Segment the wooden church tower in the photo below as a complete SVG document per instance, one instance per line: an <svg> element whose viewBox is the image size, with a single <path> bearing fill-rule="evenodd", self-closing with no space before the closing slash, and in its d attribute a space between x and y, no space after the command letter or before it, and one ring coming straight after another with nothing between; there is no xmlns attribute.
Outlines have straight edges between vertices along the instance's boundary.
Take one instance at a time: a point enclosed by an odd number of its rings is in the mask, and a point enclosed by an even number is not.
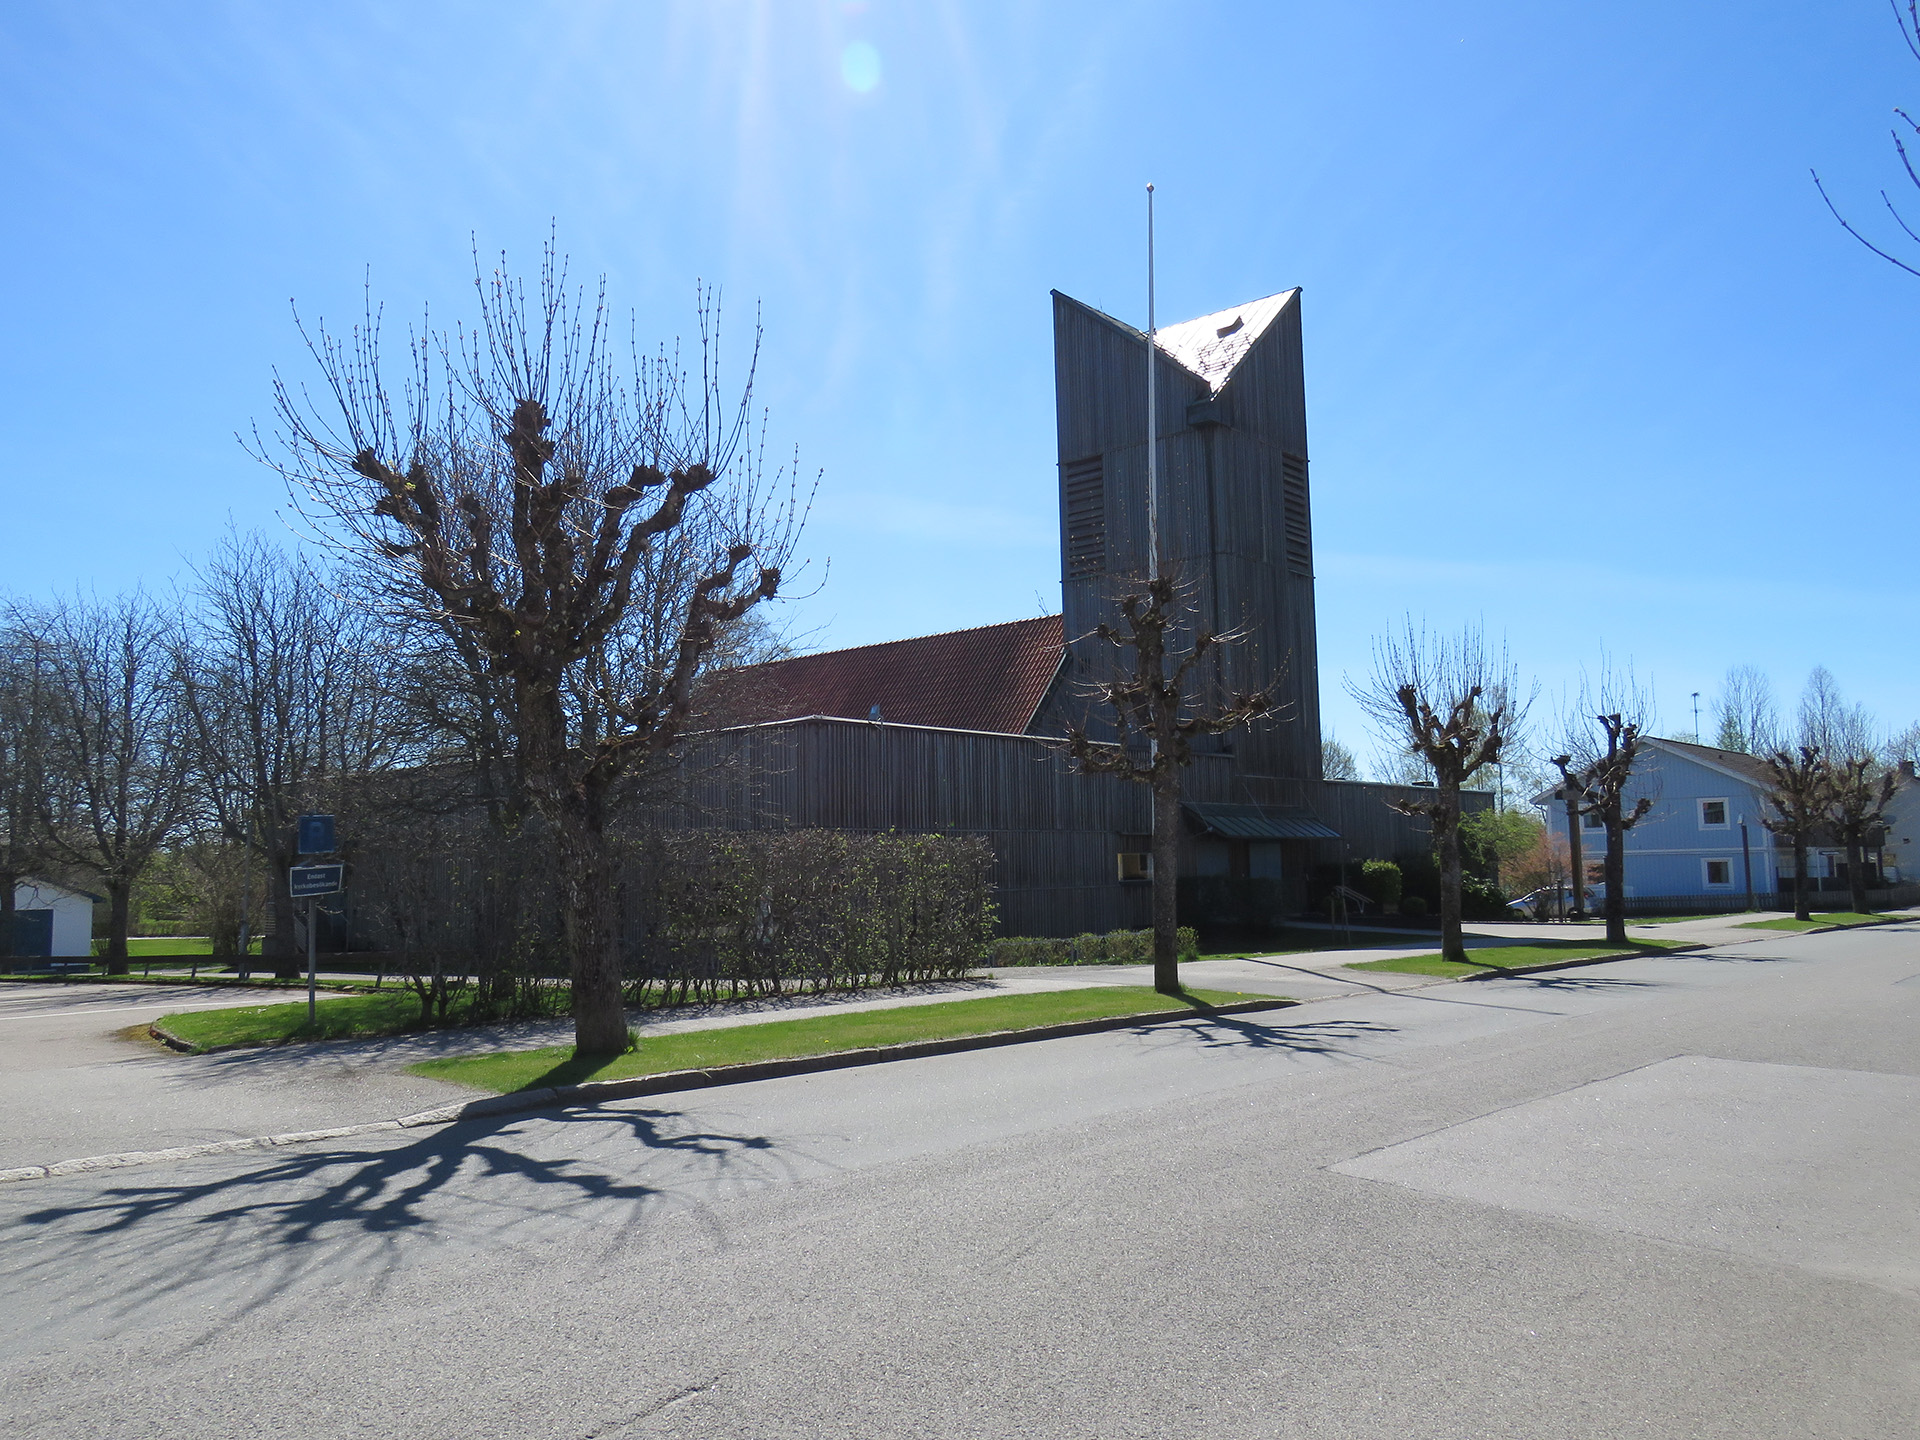
<svg viewBox="0 0 1920 1440"><path fill-rule="evenodd" d="M1156 362L1161 550L1169 573L1179 576L1202 622L1217 632L1242 630L1247 641L1224 649L1216 683L1229 690L1250 691L1279 673L1283 720L1224 737L1243 776L1322 778L1310 506L1299 292L1298 288L1158 330ZM1090 632L1115 616L1114 598L1139 584L1146 571L1146 335L1057 291L1054 308L1064 634L1070 651L1069 682L1110 673L1116 652Z"/></svg>

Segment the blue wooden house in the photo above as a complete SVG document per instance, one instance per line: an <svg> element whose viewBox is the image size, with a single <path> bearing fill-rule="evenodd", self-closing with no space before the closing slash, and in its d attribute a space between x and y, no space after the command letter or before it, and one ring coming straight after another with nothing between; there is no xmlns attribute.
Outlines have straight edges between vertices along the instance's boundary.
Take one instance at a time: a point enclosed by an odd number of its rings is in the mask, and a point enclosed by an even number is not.
<svg viewBox="0 0 1920 1440"><path fill-rule="evenodd" d="M1766 781L1764 764L1752 755L1669 739L1643 739L1642 752L1624 796L1629 809L1643 797L1651 800L1651 810L1627 833L1623 892L1637 910L1668 908L1651 902L1676 901L1688 908L1707 910L1746 908L1749 892L1763 908L1786 902L1775 894L1793 889L1793 851L1764 828ZM1885 843L1868 854L1869 885L1876 887L1920 875L1920 846L1902 842L1920 835L1920 787L1904 784L1892 812ZM1846 850L1826 836L1809 848L1809 884L1818 892L1847 890ZM1596 883L1606 835L1596 816L1582 822L1582 859L1590 880ZM1568 832L1566 807L1551 790L1533 798L1544 809L1552 833L1564 841Z"/></svg>

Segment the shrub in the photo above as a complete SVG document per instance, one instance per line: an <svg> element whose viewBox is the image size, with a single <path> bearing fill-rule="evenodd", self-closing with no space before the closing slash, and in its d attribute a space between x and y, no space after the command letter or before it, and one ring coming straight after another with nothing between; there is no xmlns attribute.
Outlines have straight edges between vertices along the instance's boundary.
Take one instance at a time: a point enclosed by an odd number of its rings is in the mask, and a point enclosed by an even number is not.
<svg viewBox="0 0 1920 1440"><path fill-rule="evenodd" d="M1116 964L1147 964L1153 959L1152 930L1116 930L1102 935L1087 933L1072 938L1008 937L993 941L987 953L987 963L996 966ZM1180 959L1191 960L1199 958L1198 932L1189 926L1177 929L1176 953Z"/></svg>
<svg viewBox="0 0 1920 1440"><path fill-rule="evenodd" d="M1427 902L1421 897L1416 895L1407 897L1400 902L1399 913L1403 916L1409 918L1424 918L1428 912Z"/></svg>
<svg viewBox="0 0 1920 1440"><path fill-rule="evenodd" d="M1391 913L1400 905L1403 894L1403 879L1400 867L1391 860L1370 859L1362 862L1357 888L1386 913Z"/></svg>
<svg viewBox="0 0 1920 1440"><path fill-rule="evenodd" d="M1512 913L1508 908L1505 896L1500 887L1493 882L1469 875L1462 878L1462 919L1474 921L1496 920L1510 918Z"/></svg>

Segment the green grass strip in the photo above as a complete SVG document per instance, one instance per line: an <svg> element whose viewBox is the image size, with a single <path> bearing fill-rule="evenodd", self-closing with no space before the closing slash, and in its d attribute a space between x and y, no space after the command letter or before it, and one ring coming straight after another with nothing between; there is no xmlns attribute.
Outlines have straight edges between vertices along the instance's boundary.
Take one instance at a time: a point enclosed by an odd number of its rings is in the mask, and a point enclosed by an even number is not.
<svg viewBox="0 0 1920 1440"><path fill-rule="evenodd" d="M412 1073L500 1092L826 1054L872 1047L972 1036L1072 1022L1186 1008L1201 1012L1218 1006L1279 997L1207 990L1189 991L1178 997L1162 995L1145 986L1099 987L924 1004L684 1032L642 1039L635 1051L619 1056L576 1059L568 1046L431 1060L408 1067Z"/></svg>
<svg viewBox="0 0 1920 1440"><path fill-rule="evenodd" d="M1845 911L1816 914L1811 920L1802 921L1791 917L1747 922L1738 927L1786 931L1803 931L1826 928L1896 923L1912 917L1883 915Z"/></svg>
<svg viewBox="0 0 1920 1440"><path fill-rule="evenodd" d="M200 1050L237 1045L270 1045L288 1041L379 1037L402 1033L419 1023L419 997L409 990L393 989L372 993L327 998L317 1007L317 1025L308 1027L308 1007L304 999L297 1002L178 1013L161 1018L158 1026Z"/></svg>
<svg viewBox="0 0 1920 1440"><path fill-rule="evenodd" d="M1566 941L1535 944L1481 947L1476 953L1499 956L1498 961L1460 963L1444 960L1438 953L1401 956L1354 963L1343 968L1454 978L1532 965L1547 964L1626 954L1659 954L1678 948L1687 942L1635 940L1626 947Z"/></svg>
<svg viewBox="0 0 1920 1440"><path fill-rule="evenodd" d="M127 943L129 956L133 958L148 956L212 956L212 940L207 937L129 937ZM96 959L103 955L107 944L106 940L97 938L93 942L93 953ZM261 954L261 938L256 936L250 941L249 952L255 955Z"/></svg>

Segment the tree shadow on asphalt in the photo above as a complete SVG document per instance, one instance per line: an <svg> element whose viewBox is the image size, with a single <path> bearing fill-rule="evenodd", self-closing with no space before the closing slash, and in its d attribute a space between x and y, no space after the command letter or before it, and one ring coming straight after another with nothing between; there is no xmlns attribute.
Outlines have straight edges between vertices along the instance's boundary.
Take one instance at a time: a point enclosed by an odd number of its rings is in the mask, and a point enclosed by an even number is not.
<svg viewBox="0 0 1920 1440"><path fill-rule="evenodd" d="M13 1290L40 1273L51 1279L75 1267L116 1277L134 1304L148 1287L221 1279L225 1300L242 1287L255 1293L230 1309L236 1319L316 1264L385 1273L399 1263L399 1242L415 1232L485 1244L533 1237L507 1230L541 1218L623 1232L647 1208L684 1196L685 1182L768 1179L778 1172L774 1141L764 1136L675 1129L675 1112L580 1108L482 1119L422 1130L388 1149L395 1132L374 1132L359 1149L323 1144L286 1149L263 1163L234 1170L225 1155L182 1162L218 1174L113 1186L71 1203L54 1204L18 1215L4 1271ZM672 1173L644 1180L638 1160L617 1173L576 1157L583 1147L611 1148L636 1142L645 1157L668 1156ZM542 1149L577 1152L544 1159L510 1142L529 1119L545 1127L595 1125L603 1131L568 1147L562 1131L542 1134ZM629 1207L626 1215L606 1210L609 1203ZM238 1264L248 1268L243 1281L232 1274Z"/></svg>
<svg viewBox="0 0 1920 1440"><path fill-rule="evenodd" d="M1205 1048L1241 1048L1259 1050L1281 1050L1299 1054L1358 1057L1360 1052L1352 1047L1355 1042L1385 1039L1399 1033L1399 1027L1365 1020L1327 1020L1278 1025L1237 1016L1215 1014L1188 1021L1167 1022L1143 1028L1135 1033L1147 1036L1172 1032L1185 1034L1200 1041Z"/></svg>
<svg viewBox="0 0 1920 1440"><path fill-rule="evenodd" d="M1549 973L1490 976L1502 980L1523 983L1533 989L1551 992L1623 993L1664 990L1670 987L1660 982L1594 975Z"/></svg>

